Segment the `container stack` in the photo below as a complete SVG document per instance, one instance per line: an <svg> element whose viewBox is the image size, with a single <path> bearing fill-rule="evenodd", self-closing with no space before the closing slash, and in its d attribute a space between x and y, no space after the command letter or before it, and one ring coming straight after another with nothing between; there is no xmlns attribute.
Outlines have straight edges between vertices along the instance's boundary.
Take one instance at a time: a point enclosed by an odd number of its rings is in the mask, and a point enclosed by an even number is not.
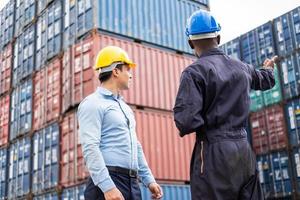
<svg viewBox="0 0 300 200"><path fill-rule="evenodd" d="M172 110L181 73L185 66L193 62L192 52L188 46L184 32L186 20L194 10L209 9L209 0L143 0L112 0L80 0L76 1L62 0L30 0L26 1L11 0L0 12L0 170L0 199L82 199L86 181L89 174L86 169L78 136L77 108L80 102L95 90L99 83L93 67L98 51L108 45L115 45L123 48L136 63L138 67L133 71L133 87L122 94L136 115L138 138L143 146L146 158L157 181L163 185L166 200L186 200L191 198L188 185L189 175L189 163L194 143L194 136L179 138L172 116ZM150 193L141 185L143 199L150 199Z"/></svg>
<svg viewBox="0 0 300 200"><path fill-rule="evenodd" d="M227 54L252 65L256 68L260 68L264 60L278 54L281 59L280 65L275 68L275 77L276 85L272 89L263 92L259 91L252 91L250 95L251 101L251 112L249 118L249 133L251 136L253 149L257 156L257 162L261 180L266 198L300 198L300 165L299 148L300 112L300 79L299 75L300 63L300 6L291 11L243 35L221 46Z"/></svg>

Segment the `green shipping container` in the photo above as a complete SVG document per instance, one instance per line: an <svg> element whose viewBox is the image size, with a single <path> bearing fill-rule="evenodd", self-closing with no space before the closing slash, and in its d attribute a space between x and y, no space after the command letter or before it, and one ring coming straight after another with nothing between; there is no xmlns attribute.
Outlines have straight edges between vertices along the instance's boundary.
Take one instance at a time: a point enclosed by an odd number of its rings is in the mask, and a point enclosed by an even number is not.
<svg viewBox="0 0 300 200"><path fill-rule="evenodd" d="M254 112L263 108L264 106L264 101L262 92L258 90L259 91L254 91L254 90L250 92L250 100L251 102L250 107L250 111Z"/></svg>
<svg viewBox="0 0 300 200"><path fill-rule="evenodd" d="M275 67L274 73L276 85L271 89L263 92L264 104L266 106L274 104L281 101L282 99L281 89L280 85L279 74L277 67Z"/></svg>

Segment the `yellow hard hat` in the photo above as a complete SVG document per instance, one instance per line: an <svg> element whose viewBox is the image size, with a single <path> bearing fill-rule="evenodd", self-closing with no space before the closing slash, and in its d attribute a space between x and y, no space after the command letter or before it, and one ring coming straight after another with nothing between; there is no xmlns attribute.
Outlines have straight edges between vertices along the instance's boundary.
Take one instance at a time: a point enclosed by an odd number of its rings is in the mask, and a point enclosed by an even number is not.
<svg viewBox="0 0 300 200"><path fill-rule="evenodd" d="M129 58L128 54L122 49L118 47L114 46L108 46L104 48L98 53L95 64L95 70L97 70L101 69L101 72L106 72L111 71L115 68L117 64L127 64L132 68L136 66L136 64L132 62Z"/></svg>

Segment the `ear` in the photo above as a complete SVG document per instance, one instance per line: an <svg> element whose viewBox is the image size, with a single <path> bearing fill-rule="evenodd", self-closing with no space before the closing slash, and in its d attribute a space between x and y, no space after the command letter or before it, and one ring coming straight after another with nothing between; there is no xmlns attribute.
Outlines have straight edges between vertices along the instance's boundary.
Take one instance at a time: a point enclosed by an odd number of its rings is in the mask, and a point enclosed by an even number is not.
<svg viewBox="0 0 300 200"><path fill-rule="evenodd" d="M112 70L112 76L117 77L119 76L120 72L117 68L116 68Z"/></svg>
<svg viewBox="0 0 300 200"><path fill-rule="evenodd" d="M217 37L218 46L219 45L221 40L221 36L219 34Z"/></svg>
<svg viewBox="0 0 300 200"><path fill-rule="evenodd" d="M193 50L194 48L194 46L192 41L190 40L188 40L189 45Z"/></svg>

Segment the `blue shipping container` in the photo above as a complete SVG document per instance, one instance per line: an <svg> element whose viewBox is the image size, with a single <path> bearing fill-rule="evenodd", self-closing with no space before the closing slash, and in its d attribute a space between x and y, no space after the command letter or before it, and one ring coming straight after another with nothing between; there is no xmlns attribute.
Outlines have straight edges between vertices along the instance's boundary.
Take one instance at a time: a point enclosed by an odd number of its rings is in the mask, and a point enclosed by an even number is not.
<svg viewBox="0 0 300 200"><path fill-rule="evenodd" d="M58 195L55 193L47 193L42 195L36 196L35 197L34 195L33 200L59 200Z"/></svg>
<svg viewBox="0 0 300 200"><path fill-rule="evenodd" d="M264 24L249 32L241 36L241 44L242 60L247 63L251 64L255 67L257 68L261 66L266 58L269 58L275 55L274 40L272 29L272 23L270 22L265 24Z"/></svg>
<svg viewBox="0 0 300 200"><path fill-rule="evenodd" d="M16 197L23 196L30 192L30 187L30 157L31 146L30 139L31 138L28 137L21 139L10 145L9 152L9 162L8 166L9 170L8 179L8 198L11 199L16 199Z"/></svg>
<svg viewBox="0 0 300 200"><path fill-rule="evenodd" d="M287 152L281 151L283 152L277 152L270 155L272 178L273 183L272 184L274 192L272 196L273 197L277 198L278 197L283 197L290 196L292 192L292 183L291 174L288 155Z"/></svg>
<svg viewBox="0 0 300 200"><path fill-rule="evenodd" d="M0 12L0 49L1 49L12 40L13 36L14 22L14 5L15 5L13 0L10 0L6 5Z"/></svg>
<svg viewBox="0 0 300 200"><path fill-rule="evenodd" d="M293 150L292 161L293 165L292 163L293 169L293 174L295 177L296 181L297 193L300 193L300 151L299 147L294 149Z"/></svg>
<svg viewBox="0 0 300 200"><path fill-rule="evenodd" d="M163 199L166 200L191 200L191 196L190 187L189 185L173 185L161 184L164 196ZM148 188L141 186L142 199L146 200L150 200L151 198L151 194Z"/></svg>
<svg viewBox="0 0 300 200"><path fill-rule="evenodd" d="M24 27L32 21L34 21L33 20L35 16L35 0L16 0L16 14L15 18L16 18L14 22L15 26L15 35L16 37L20 34L22 33Z"/></svg>
<svg viewBox="0 0 300 200"><path fill-rule="evenodd" d="M233 40L226 43L221 46L221 47L225 53L226 54L229 56L233 57L233 58L241 60L241 55L240 42L240 38L237 38Z"/></svg>
<svg viewBox="0 0 300 200"><path fill-rule="evenodd" d="M13 86L16 86L20 81L22 79L28 76L33 72L34 68L34 57L35 27L36 26L32 25L26 29L16 40L15 44L14 45L14 56L13 77Z"/></svg>
<svg viewBox="0 0 300 200"><path fill-rule="evenodd" d="M32 81L28 80L21 85L16 88L12 93L11 100L11 107L10 134L10 140L12 140L19 136L24 134L30 131L31 130L32 120Z"/></svg>
<svg viewBox="0 0 300 200"><path fill-rule="evenodd" d="M192 51L188 45L186 36L185 35L185 27L188 17L195 11L201 8L206 9L208 8L196 2L189 1L159 0L113 0L99 0L95 1L89 0L74 1L64 0L64 44L64 49L73 44L76 39L93 28L100 29L122 35L170 48L185 52L192 53ZM147 13L147 17L145 17L145 13Z"/></svg>
<svg viewBox="0 0 300 200"><path fill-rule="evenodd" d="M6 195L7 175L7 148L4 148L0 149L0 199L3 200L5 199Z"/></svg>
<svg viewBox="0 0 300 200"><path fill-rule="evenodd" d="M288 99L299 96L300 92L300 54L296 53L286 57L285 59L281 61L281 73L283 84L283 94L285 99Z"/></svg>
<svg viewBox="0 0 300 200"><path fill-rule="evenodd" d="M33 161L32 172L32 193L41 193L46 190L53 187L57 186L58 182L59 174L59 124L55 123L41 130L34 134L33 139L33 153L32 157Z"/></svg>
<svg viewBox="0 0 300 200"><path fill-rule="evenodd" d="M299 7L275 19L274 20L274 30L277 46L278 54L281 56L285 56L291 54L294 50L295 48L299 48L300 40L300 26Z"/></svg>
<svg viewBox="0 0 300 200"><path fill-rule="evenodd" d="M62 200L84 200L84 192L86 185L87 184L84 184L74 187L64 189L62 195Z"/></svg>
<svg viewBox="0 0 300 200"><path fill-rule="evenodd" d="M46 62L49 59L60 53L61 49L61 43L62 33L61 29L62 25L62 5L60 0L56 0L56 1L48 6L37 20L37 25L36 48L35 52L36 56L35 55L36 60L35 67L36 69L40 69Z"/></svg>
<svg viewBox="0 0 300 200"><path fill-rule="evenodd" d="M260 183L261 183L263 189L264 195L266 198L270 197L273 192L272 191L272 182L270 174L271 172L270 158L269 155L260 155L262 156L257 156L256 160L257 162L257 167L258 167Z"/></svg>
<svg viewBox="0 0 300 200"><path fill-rule="evenodd" d="M289 141L292 146L296 146L300 144L300 99L296 99L291 101L286 104L285 110L287 118L288 133Z"/></svg>
<svg viewBox="0 0 300 200"><path fill-rule="evenodd" d="M49 6L51 2L55 1L53 0L39 0L36 2L37 12L38 17L44 9L48 7L46 6Z"/></svg>

